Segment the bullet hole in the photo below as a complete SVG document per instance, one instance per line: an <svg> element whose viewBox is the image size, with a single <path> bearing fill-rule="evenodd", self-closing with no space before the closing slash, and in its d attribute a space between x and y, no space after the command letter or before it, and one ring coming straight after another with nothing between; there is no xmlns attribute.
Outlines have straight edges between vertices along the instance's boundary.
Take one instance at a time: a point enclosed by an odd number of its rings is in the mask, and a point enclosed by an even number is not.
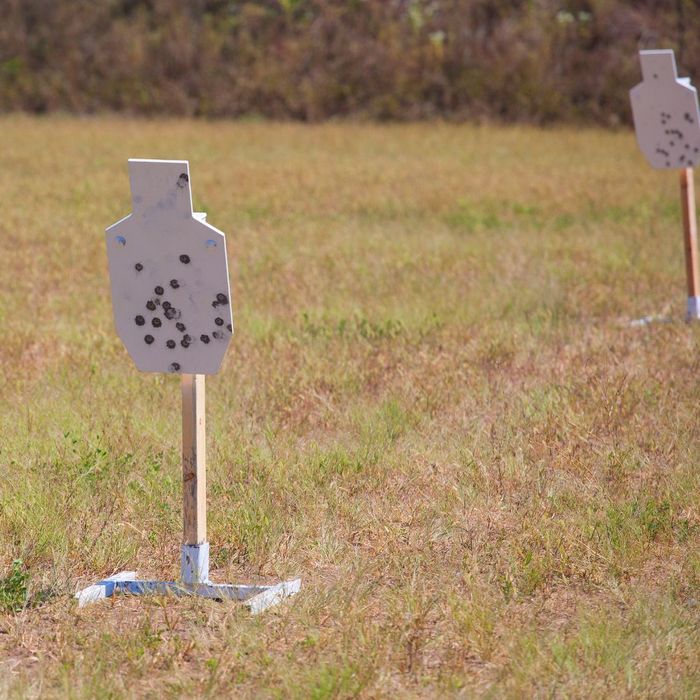
<svg viewBox="0 0 700 700"><path fill-rule="evenodd" d="M228 301L228 299L226 295L222 293L217 293L216 298L217 302L223 305L227 305Z"/></svg>
<svg viewBox="0 0 700 700"><path fill-rule="evenodd" d="M165 308L164 313L166 319L171 320L172 320L179 317L179 311L172 307L170 307L166 309Z"/></svg>
<svg viewBox="0 0 700 700"><path fill-rule="evenodd" d="M122 236L116 236L115 239L116 242L123 246L127 245L126 244L126 238Z"/></svg>
<svg viewBox="0 0 700 700"><path fill-rule="evenodd" d="M144 340L148 345L152 344L154 342L154 338L152 335L148 334L146 336L145 334Z"/></svg>
<svg viewBox="0 0 700 700"><path fill-rule="evenodd" d="M190 262L190 258L187 254L183 254L179 256L179 258L180 262L184 264L189 264Z"/></svg>
<svg viewBox="0 0 700 700"><path fill-rule="evenodd" d="M135 266L136 271L140 271L139 272L143 270L143 267L142 263L138 262L140 263L136 263Z"/></svg>
<svg viewBox="0 0 700 700"><path fill-rule="evenodd" d="M178 322L176 325L177 330L182 332L186 330L186 327L184 323Z"/></svg>
<svg viewBox="0 0 700 700"><path fill-rule="evenodd" d="M142 326L145 324L145 320L143 316L139 315L137 315L134 320L137 326Z"/></svg>
<svg viewBox="0 0 700 700"><path fill-rule="evenodd" d="M213 301L212 303L212 307L215 308L216 308L220 305L219 304L217 301Z"/></svg>
<svg viewBox="0 0 700 700"><path fill-rule="evenodd" d="M173 349L176 347L176 343L174 340L170 339L168 341L167 339L166 345L169 349Z"/></svg>
<svg viewBox="0 0 700 700"><path fill-rule="evenodd" d="M175 372L179 371L181 368L180 364L176 362L172 362L169 368L171 370L169 371Z"/></svg>
<svg viewBox="0 0 700 700"><path fill-rule="evenodd" d="M218 331L214 331L212 334L213 338L217 339L221 339L223 336L223 334L222 333Z"/></svg>
<svg viewBox="0 0 700 700"><path fill-rule="evenodd" d="M156 317L152 319L152 323L153 327L157 328L161 327L162 323L160 319Z"/></svg>
<svg viewBox="0 0 700 700"><path fill-rule="evenodd" d="M156 295L158 295L160 296L164 294L164 288L161 286L156 286L154 290Z"/></svg>
<svg viewBox="0 0 700 700"><path fill-rule="evenodd" d="M177 182L177 186L180 188L184 188L188 182L189 180L187 173L182 173L179 177Z"/></svg>
<svg viewBox="0 0 700 700"><path fill-rule="evenodd" d="M184 338L181 341L181 346L186 349L187 348L189 347L190 343L190 341Z"/></svg>
<svg viewBox="0 0 700 700"><path fill-rule="evenodd" d="M229 332L232 332L232 324L227 324L227 328Z"/></svg>
<svg viewBox="0 0 700 700"><path fill-rule="evenodd" d="M654 79L658 79L658 74L656 73L654 73L653 76Z"/></svg>
<svg viewBox="0 0 700 700"><path fill-rule="evenodd" d="M218 317L215 319L215 323L217 326L221 326L224 324L224 320L222 318Z"/></svg>
<svg viewBox="0 0 700 700"><path fill-rule="evenodd" d="M162 302L162 306L164 310L166 310L172 307L172 305L169 301L165 300Z"/></svg>
<svg viewBox="0 0 700 700"><path fill-rule="evenodd" d="M666 167L670 167L670 165L671 165L669 161L666 161Z"/></svg>
<svg viewBox="0 0 700 700"><path fill-rule="evenodd" d="M178 289L180 285L178 281L179 280L174 279L169 282L170 286L174 289Z"/></svg>
<svg viewBox="0 0 700 700"><path fill-rule="evenodd" d="M208 344L210 341L209 335L203 334L200 337L200 339L203 343Z"/></svg>
<svg viewBox="0 0 700 700"><path fill-rule="evenodd" d="M675 144L675 142L671 141L669 141L669 145L672 146L676 145Z"/></svg>
<svg viewBox="0 0 700 700"><path fill-rule="evenodd" d="M149 300L146 304L146 308L149 310L153 311L157 308L156 307L155 303L151 300Z"/></svg>

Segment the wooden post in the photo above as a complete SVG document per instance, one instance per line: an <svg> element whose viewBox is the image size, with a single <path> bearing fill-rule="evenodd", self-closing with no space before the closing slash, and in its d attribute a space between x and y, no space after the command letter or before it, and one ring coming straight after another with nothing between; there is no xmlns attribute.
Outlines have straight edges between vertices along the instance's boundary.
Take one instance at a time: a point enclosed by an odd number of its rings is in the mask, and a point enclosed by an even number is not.
<svg viewBox="0 0 700 700"><path fill-rule="evenodd" d="M181 378L182 398L182 442L183 488L184 545L200 545L206 542L206 466L205 455L206 451L205 420L205 374L183 374Z"/></svg>
<svg viewBox="0 0 700 700"><path fill-rule="evenodd" d="M680 172L681 199L683 218L685 254L688 298L688 319L698 318L698 298L700 294L700 270L698 262L697 224L694 185L694 173L692 168L682 168Z"/></svg>
<svg viewBox="0 0 700 700"><path fill-rule="evenodd" d="M224 233L206 223L206 214L193 212L188 161L129 160L134 217L126 217L105 230L116 328L129 353L141 371L181 374L182 412L183 527L180 577L174 581L138 580L134 571L123 571L75 593L80 606L120 593L136 595L191 595L210 599L244 601L254 614L298 593L302 580L294 579L271 585L217 584L209 580L209 544L206 538L206 488L205 375L217 373L233 332L228 271ZM193 338L184 332L188 329L203 342L192 344ZM178 345L173 327L183 334Z"/></svg>

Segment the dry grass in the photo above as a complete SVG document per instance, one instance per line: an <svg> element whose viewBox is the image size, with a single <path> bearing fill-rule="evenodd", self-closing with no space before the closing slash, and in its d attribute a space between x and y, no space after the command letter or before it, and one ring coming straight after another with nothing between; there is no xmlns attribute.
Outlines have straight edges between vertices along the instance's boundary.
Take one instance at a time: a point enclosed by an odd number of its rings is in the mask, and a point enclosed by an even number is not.
<svg viewBox="0 0 700 700"><path fill-rule="evenodd" d="M700 571L698 329L680 322L685 304L677 181L646 167L629 133L432 126L287 125L9 118L3 121L0 309L0 458L0 593L25 603L23 611L0 614L0 693L12 697L563 697L696 697L700 692ZM129 156L190 158L195 202L228 234L238 331L222 372L209 381L210 529L215 580L240 581L302 575L305 590L292 602L255 619L236 606L198 601L121 598L78 612L70 597L77 587L126 567L160 578L177 575L180 530L179 393L176 378L137 374L113 331L102 229L130 209L125 160ZM649 313L669 313L676 322L630 329L628 320Z"/></svg>

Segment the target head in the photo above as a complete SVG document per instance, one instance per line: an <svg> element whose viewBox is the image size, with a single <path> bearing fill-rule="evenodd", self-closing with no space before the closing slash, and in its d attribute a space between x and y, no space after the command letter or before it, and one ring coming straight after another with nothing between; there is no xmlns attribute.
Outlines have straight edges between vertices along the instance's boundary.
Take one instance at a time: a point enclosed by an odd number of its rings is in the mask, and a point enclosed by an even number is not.
<svg viewBox="0 0 700 700"><path fill-rule="evenodd" d="M214 374L218 371L233 333L225 234L205 222L206 214L193 213L188 162L130 159L129 168L133 212L105 230L115 324L118 334L139 371L153 372Z"/></svg>
<svg viewBox="0 0 700 700"><path fill-rule="evenodd" d="M660 169L673 169L693 167L700 161L700 114L696 89L690 83L689 78L678 78L673 50L640 51L643 81L629 91L637 140L641 150L652 167Z"/></svg>

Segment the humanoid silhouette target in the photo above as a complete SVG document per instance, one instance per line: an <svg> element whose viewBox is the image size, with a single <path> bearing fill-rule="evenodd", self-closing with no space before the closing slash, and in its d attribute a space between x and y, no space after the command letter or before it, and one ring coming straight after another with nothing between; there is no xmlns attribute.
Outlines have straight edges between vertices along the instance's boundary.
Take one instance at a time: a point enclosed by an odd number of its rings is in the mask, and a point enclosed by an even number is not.
<svg viewBox="0 0 700 700"><path fill-rule="evenodd" d="M105 230L116 331L140 371L200 374L213 374L218 371L233 332L225 236L222 232L205 222L205 214L193 213L188 161L131 160L129 165L133 212Z"/></svg>

